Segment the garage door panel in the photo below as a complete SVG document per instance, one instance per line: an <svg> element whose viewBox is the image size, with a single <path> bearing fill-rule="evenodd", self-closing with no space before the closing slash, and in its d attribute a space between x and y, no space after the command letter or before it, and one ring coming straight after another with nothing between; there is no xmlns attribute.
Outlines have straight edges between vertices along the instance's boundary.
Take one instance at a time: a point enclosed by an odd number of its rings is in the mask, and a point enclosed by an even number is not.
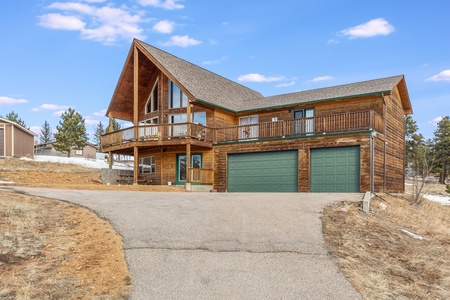
<svg viewBox="0 0 450 300"><path fill-rule="evenodd" d="M359 192L360 184L360 150L359 146L350 147L323 148L319 149L311 149L310 158L310 179L311 177L310 188L311 192Z"/></svg>
<svg viewBox="0 0 450 300"><path fill-rule="evenodd" d="M298 151L280 151L278 152L268 152L237 154L230 154L228 157L228 192L298 192Z"/></svg>

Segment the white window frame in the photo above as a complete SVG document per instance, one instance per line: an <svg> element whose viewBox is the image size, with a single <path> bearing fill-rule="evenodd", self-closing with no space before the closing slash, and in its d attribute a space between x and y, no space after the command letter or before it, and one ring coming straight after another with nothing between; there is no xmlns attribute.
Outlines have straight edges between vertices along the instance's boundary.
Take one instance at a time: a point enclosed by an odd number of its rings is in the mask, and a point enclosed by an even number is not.
<svg viewBox="0 0 450 300"><path fill-rule="evenodd" d="M258 115L251 115L249 116L240 117L239 120L239 138L240 140L257 139L259 136L259 119ZM247 126L242 126L245 125Z"/></svg>
<svg viewBox="0 0 450 300"><path fill-rule="evenodd" d="M148 157L143 157L139 158L139 174L152 174L156 173L156 157L154 156L146 156Z"/></svg>
<svg viewBox="0 0 450 300"><path fill-rule="evenodd" d="M81 149L75 149L75 155L82 156L83 154L83 150Z"/></svg>
<svg viewBox="0 0 450 300"><path fill-rule="evenodd" d="M188 104L188 98L178 86L171 80L169 80L169 109L186 108ZM174 106L173 95L173 88L174 86L180 91L179 96L180 97L176 102Z"/></svg>
<svg viewBox="0 0 450 300"><path fill-rule="evenodd" d="M154 96L155 88L158 88L158 79L157 79L154 85L146 103L145 108L145 114L147 114L158 111L159 109L159 101L158 103L159 95L159 89L157 89L156 98ZM149 109L150 106L150 111Z"/></svg>

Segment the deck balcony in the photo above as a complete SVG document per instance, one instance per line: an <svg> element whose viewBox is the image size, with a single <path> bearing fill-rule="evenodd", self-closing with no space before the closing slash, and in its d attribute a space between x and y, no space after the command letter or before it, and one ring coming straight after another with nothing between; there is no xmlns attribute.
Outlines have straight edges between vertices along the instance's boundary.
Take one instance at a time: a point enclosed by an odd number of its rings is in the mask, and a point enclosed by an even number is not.
<svg viewBox="0 0 450 300"><path fill-rule="evenodd" d="M234 142L267 140L271 139L290 138L328 134L347 133L368 130L373 130L384 134L384 120L382 116L373 111L362 111L320 116L289 120L284 120L254 124L227 127L215 129L192 123L185 123L150 125L141 125L106 134L101 137L102 151L114 151L137 146L161 146L186 144L188 139L191 143L210 148L215 144Z"/></svg>

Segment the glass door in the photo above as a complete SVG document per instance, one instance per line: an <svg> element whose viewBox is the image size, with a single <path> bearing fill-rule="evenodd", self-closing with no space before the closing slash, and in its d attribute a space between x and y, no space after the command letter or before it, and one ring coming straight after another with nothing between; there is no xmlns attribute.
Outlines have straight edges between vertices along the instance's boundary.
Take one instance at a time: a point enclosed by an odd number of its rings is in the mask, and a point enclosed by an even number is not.
<svg viewBox="0 0 450 300"><path fill-rule="evenodd" d="M186 161L186 155L184 154L178 154L177 156L176 171L176 184L178 185L182 185L186 183L187 174ZM201 168L202 166L202 154L191 154L190 165L191 168Z"/></svg>

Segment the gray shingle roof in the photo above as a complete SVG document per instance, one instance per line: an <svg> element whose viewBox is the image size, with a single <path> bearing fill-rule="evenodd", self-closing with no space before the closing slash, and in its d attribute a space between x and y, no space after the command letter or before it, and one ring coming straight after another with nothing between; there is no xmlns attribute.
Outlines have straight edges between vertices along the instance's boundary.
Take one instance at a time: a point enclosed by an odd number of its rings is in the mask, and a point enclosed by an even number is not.
<svg viewBox="0 0 450 300"><path fill-rule="evenodd" d="M239 111L253 110L281 106L286 106L294 104L311 102L315 102L336 99L348 98L360 95L368 95L378 93L388 93L400 82L403 77L403 75L389 77L366 81L329 87L292 93L267 97L260 99L253 99L242 102L239 108Z"/></svg>
<svg viewBox="0 0 450 300"><path fill-rule="evenodd" d="M253 90L207 70L138 40L136 40L155 60L185 88L199 101L215 106L224 108L236 112L242 112L275 107L346 98L357 96L391 92L394 87L403 79L403 75L329 87L286 94L266 97Z"/></svg>
<svg viewBox="0 0 450 300"><path fill-rule="evenodd" d="M200 99L211 104L233 110L237 110L243 100L263 97L260 93L230 80L216 74L161 50L151 46L141 41L136 40L140 45L164 67L166 71L179 81L196 99Z"/></svg>

